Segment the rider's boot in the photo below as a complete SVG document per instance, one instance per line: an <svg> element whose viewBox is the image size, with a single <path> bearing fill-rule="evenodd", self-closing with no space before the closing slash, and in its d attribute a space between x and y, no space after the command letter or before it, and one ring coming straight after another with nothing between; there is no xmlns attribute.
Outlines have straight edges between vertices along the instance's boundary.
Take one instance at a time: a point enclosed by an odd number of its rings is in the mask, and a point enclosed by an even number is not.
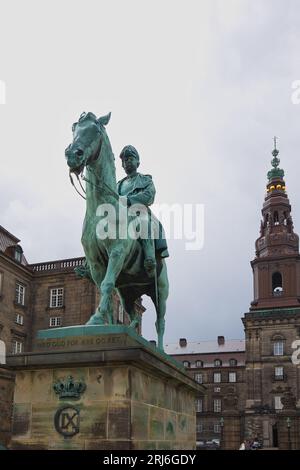
<svg viewBox="0 0 300 470"><path fill-rule="evenodd" d="M142 239L142 243L144 254L144 267L147 274L150 278L154 277L155 276L156 266L154 243L152 239Z"/></svg>

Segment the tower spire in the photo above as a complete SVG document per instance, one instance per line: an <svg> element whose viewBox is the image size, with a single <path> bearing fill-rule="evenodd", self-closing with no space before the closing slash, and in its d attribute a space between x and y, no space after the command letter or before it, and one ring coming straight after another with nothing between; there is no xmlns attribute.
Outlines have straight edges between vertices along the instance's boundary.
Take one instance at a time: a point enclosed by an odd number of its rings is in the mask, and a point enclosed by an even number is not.
<svg viewBox="0 0 300 470"><path fill-rule="evenodd" d="M278 157L279 151L277 148L277 141L278 137L274 136L273 138L274 142L274 148L272 152L273 158L271 161L271 164L273 168L267 173L268 179L269 181L267 187L267 192L269 192L275 190L285 190L285 184L283 180L284 174L284 170L279 168L280 160Z"/></svg>

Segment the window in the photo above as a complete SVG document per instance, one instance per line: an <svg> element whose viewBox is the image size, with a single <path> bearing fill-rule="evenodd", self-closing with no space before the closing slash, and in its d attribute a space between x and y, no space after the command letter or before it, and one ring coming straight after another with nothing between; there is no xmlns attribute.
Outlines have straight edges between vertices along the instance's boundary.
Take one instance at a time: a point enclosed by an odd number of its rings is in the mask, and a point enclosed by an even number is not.
<svg viewBox="0 0 300 470"><path fill-rule="evenodd" d="M191 364L187 361L183 361L183 363L184 367L188 368L190 365Z"/></svg>
<svg viewBox="0 0 300 470"><path fill-rule="evenodd" d="M221 388L219 387L214 387L214 392L216 393L220 393L221 392Z"/></svg>
<svg viewBox="0 0 300 470"><path fill-rule="evenodd" d="M203 424L196 424L196 432L198 433L202 433L203 431Z"/></svg>
<svg viewBox="0 0 300 470"><path fill-rule="evenodd" d="M272 287L273 295L275 296L279 296L283 294L283 289L282 276L280 272L276 272L272 274Z"/></svg>
<svg viewBox="0 0 300 470"><path fill-rule="evenodd" d="M236 372L229 372L229 382L236 382Z"/></svg>
<svg viewBox="0 0 300 470"><path fill-rule="evenodd" d="M49 326L52 327L56 327L61 326L62 322L61 319L62 321L61 317L50 317Z"/></svg>
<svg viewBox="0 0 300 470"><path fill-rule="evenodd" d="M195 400L195 404L196 412L200 412L200 414L203 410L203 400L200 398L199 398Z"/></svg>
<svg viewBox="0 0 300 470"><path fill-rule="evenodd" d="M221 381L221 373L219 372L217 372L213 374L213 379L214 383L220 383Z"/></svg>
<svg viewBox="0 0 300 470"><path fill-rule="evenodd" d="M63 306L64 294L64 289L62 288L54 288L50 290L50 307L53 308L57 307L61 307Z"/></svg>
<svg viewBox="0 0 300 470"><path fill-rule="evenodd" d="M213 402L213 411L216 412L221 412L221 399L214 399Z"/></svg>
<svg viewBox="0 0 300 470"><path fill-rule="evenodd" d="M222 365L222 361L219 359L215 359L214 364L215 367L218 367Z"/></svg>
<svg viewBox="0 0 300 470"><path fill-rule="evenodd" d="M237 365L237 360L235 359L231 359L229 360L229 364L232 368L233 367Z"/></svg>
<svg viewBox="0 0 300 470"><path fill-rule="evenodd" d="M12 354L18 354L22 352L23 348L23 343L21 341L13 340L12 343Z"/></svg>
<svg viewBox="0 0 300 470"><path fill-rule="evenodd" d="M274 402L275 410L281 410L283 407L283 405L281 401L281 396L274 396Z"/></svg>
<svg viewBox="0 0 300 470"><path fill-rule="evenodd" d="M198 368L203 367L203 361L197 360L196 363L196 367Z"/></svg>
<svg viewBox="0 0 300 470"><path fill-rule="evenodd" d="M2 295L3 281L3 274L4 273L0 272L0 296Z"/></svg>
<svg viewBox="0 0 300 470"><path fill-rule="evenodd" d="M283 367L279 366L277 367L275 367L275 380L283 380L284 378L284 372Z"/></svg>
<svg viewBox="0 0 300 470"><path fill-rule="evenodd" d="M214 433L219 433L221 432L221 428L220 424L214 424Z"/></svg>
<svg viewBox="0 0 300 470"><path fill-rule="evenodd" d="M121 304L122 303L119 303L118 310L118 322L123 324L124 322L124 310Z"/></svg>
<svg viewBox="0 0 300 470"><path fill-rule="evenodd" d="M203 383L203 375L199 373L197 374L195 374L194 377L195 381L201 384Z"/></svg>
<svg viewBox="0 0 300 470"><path fill-rule="evenodd" d="M280 341L275 341L273 344L273 353L275 356L279 356L283 355L284 349L284 343L281 339Z"/></svg>
<svg viewBox="0 0 300 470"><path fill-rule="evenodd" d="M16 285L15 300L17 304L24 305L25 301L25 286L19 283L16 283Z"/></svg>
<svg viewBox="0 0 300 470"><path fill-rule="evenodd" d="M19 314L16 314L15 317L15 323L20 324L18 325L23 325L24 321L24 319L23 315Z"/></svg>
<svg viewBox="0 0 300 470"><path fill-rule="evenodd" d="M20 246L16 246L15 249L14 253L14 257L17 262L21 263L22 257L22 248Z"/></svg>

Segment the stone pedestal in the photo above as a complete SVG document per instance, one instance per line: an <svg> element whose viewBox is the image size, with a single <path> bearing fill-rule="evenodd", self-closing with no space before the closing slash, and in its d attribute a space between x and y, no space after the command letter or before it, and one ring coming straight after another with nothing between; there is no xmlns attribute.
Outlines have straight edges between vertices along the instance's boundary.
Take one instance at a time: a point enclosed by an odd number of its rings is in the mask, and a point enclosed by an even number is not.
<svg viewBox="0 0 300 470"><path fill-rule="evenodd" d="M0 449L2 446L6 447L9 443L11 435L12 415L12 403L14 388L15 374L4 367L0 367Z"/></svg>
<svg viewBox="0 0 300 470"><path fill-rule="evenodd" d="M104 450L127 449L196 449L196 437L195 397L203 388L188 377L181 365L167 355L159 353L156 348L139 336L130 328L123 326L80 326L74 327L46 330L39 332L36 351L9 357L8 363L16 372L16 384L14 398L12 449L99 449Z"/></svg>

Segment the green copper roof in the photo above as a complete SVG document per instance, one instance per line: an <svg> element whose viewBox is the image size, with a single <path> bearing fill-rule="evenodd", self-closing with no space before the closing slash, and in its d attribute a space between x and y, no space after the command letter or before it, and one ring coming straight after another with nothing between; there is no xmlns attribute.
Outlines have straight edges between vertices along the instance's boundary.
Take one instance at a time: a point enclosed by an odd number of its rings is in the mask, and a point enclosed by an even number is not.
<svg viewBox="0 0 300 470"><path fill-rule="evenodd" d="M270 183L273 179L282 178L284 177L284 170L279 168L280 160L278 157L279 151L276 147L276 139L274 136L274 149L272 152L273 158L271 161L271 163L273 167L267 174Z"/></svg>

